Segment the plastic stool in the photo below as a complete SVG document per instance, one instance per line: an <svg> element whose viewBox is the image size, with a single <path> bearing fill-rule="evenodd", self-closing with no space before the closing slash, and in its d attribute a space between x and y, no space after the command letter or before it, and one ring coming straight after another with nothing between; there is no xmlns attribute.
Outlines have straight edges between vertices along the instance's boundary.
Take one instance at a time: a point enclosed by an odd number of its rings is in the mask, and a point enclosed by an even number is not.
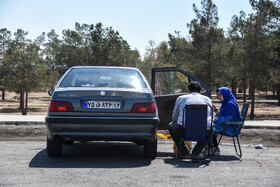
<svg viewBox="0 0 280 187"><path fill-rule="evenodd" d="M173 140L173 144L174 154L176 158L178 155L178 150L179 150L174 141ZM185 143L187 146L190 152L192 149L192 141L185 141Z"/></svg>

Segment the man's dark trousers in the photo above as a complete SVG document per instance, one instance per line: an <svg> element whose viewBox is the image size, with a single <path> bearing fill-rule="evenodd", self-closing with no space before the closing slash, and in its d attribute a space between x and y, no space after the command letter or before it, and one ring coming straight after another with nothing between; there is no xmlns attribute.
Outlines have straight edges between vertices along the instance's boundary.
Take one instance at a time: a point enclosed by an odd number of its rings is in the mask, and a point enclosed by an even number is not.
<svg viewBox="0 0 280 187"><path fill-rule="evenodd" d="M183 126L175 122L171 122L168 127L169 127L169 131L172 138L178 148L179 148L180 145L182 145L181 148L181 154L183 155L190 154L189 150L186 146L183 140L183 143L182 141L182 137L184 137L184 132L182 127ZM192 149L192 154L195 155L199 155L205 147L208 144L212 134L212 132L211 130L207 130L206 135L207 136L206 141L201 141L197 142L193 150Z"/></svg>

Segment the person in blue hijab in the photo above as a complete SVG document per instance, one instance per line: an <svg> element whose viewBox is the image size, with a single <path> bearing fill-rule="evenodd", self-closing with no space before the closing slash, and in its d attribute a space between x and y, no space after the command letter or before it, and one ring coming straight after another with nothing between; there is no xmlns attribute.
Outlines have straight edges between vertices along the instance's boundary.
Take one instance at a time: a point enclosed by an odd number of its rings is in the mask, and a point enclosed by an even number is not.
<svg viewBox="0 0 280 187"><path fill-rule="evenodd" d="M225 87L222 87L217 89L217 94L218 98L221 103L220 111L218 113L218 111L214 105L213 106L213 110L217 113L214 120L215 128L215 132L213 140L214 146L216 149L215 155L220 155L220 151L218 147L217 140L217 135L215 134L222 132L224 129L224 123L227 121L242 121L242 119L236 99L229 88ZM235 135L235 133L234 126L227 126L225 130L225 133L229 135ZM242 126L237 126L237 133L241 127Z"/></svg>

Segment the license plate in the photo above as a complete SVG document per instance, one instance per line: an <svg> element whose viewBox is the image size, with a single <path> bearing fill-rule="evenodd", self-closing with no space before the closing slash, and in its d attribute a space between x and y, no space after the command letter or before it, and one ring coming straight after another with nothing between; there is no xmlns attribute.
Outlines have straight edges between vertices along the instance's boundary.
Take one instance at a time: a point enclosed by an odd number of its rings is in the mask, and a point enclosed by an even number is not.
<svg viewBox="0 0 280 187"><path fill-rule="evenodd" d="M115 101L85 101L84 103L84 107L87 108L103 109L120 109L121 107L121 102Z"/></svg>

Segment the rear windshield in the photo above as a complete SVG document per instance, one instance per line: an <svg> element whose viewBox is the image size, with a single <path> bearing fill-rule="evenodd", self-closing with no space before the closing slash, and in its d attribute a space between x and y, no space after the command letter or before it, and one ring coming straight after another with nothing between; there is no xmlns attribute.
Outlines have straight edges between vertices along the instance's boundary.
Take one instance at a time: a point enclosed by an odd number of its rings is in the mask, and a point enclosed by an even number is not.
<svg viewBox="0 0 280 187"><path fill-rule="evenodd" d="M106 68L79 68L75 69L75 68L70 71L67 74L59 86L60 87L102 87L123 88L127 88L140 89L147 88L147 85L138 71L133 69L128 69Z"/></svg>

